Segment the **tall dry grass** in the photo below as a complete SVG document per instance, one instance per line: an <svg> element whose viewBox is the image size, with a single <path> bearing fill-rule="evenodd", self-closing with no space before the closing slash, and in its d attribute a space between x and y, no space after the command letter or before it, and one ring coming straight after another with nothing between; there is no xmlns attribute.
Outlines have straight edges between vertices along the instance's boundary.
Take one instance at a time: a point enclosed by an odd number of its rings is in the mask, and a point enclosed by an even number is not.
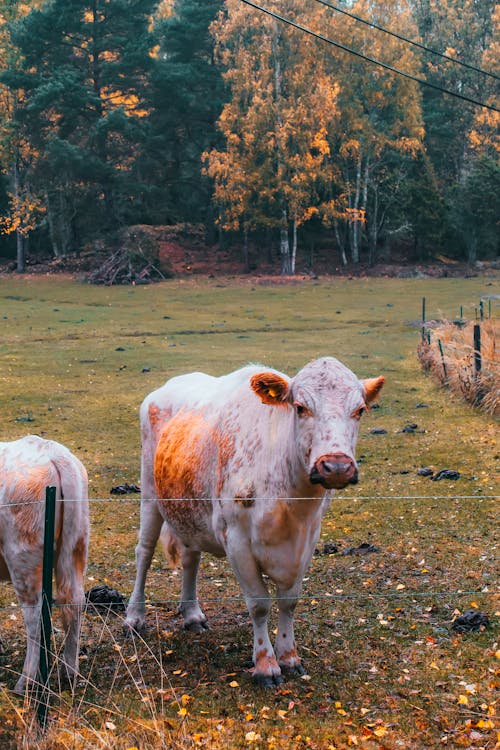
<svg viewBox="0 0 500 750"><path fill-rule="evenodd" d="M474 360L474 322L467 322L464 326L449 322L445 322L433 328L429 333L430 341L424 340L417 349L417 354L423 369L427 371L435 378L461 396L468 402L493 415L500 415L500 356L497 341L500 330L500 321L492 319L481 321L481 370L476 375Z"/></svg>

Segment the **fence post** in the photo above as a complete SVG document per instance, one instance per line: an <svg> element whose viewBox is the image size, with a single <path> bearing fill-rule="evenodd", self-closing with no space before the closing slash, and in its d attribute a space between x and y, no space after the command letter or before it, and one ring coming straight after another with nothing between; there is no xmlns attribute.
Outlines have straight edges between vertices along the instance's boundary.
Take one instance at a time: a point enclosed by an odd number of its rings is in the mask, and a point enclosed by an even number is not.
<svg viewBox="0 0 500 750"><path fill-rule="evenodd" d="M474 373L476 380L482 368L481 353L481 337L480 333L481 329L479 324L475 324L473 329L474 343Z"/></svg>
<svg viewBox="0 0 500 750"><path fill-rule="evenodd" d="M480 405L484 396L483 388L478 381L482 368L481 347L481 328L480 324L475 324L473 333L474 337L474 372L475 390L474 405Z"/></svg>
<svg viewBox="0 0 500 750"><path fill-rule="evenodd" d="M444 354L443 348L442 344L441 339L438 339L438 345L441 357L443 372L445 383L447 380L447 372Z"/></svg>
<svg viewBox="0 0 500 750"><path fill-rule="evenodd" d="M39 672L40 676L38 691L38 700L37 713L38 721L42 729L46 728L50 700L49 689L50 661L50 653L52 629L51 615L52 611L52 588L54 553L54 539L56 492L56 487L46 487L44 536L42 584L42 594Z"/></svg>

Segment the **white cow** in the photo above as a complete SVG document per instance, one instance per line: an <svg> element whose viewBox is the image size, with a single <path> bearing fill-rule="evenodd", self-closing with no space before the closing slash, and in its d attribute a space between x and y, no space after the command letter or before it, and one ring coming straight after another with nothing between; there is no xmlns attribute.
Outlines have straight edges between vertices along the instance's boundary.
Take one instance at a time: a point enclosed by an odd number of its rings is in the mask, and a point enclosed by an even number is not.
<svg viewBox="0 0 500 750"><path fill-rule="evenodd" d="M134 631L145 627L144 589L146 576L163 523L168 524L167 545L171 558L181 557L183 572L181 605L185 628L198 631L208 626L197 599L197 573L202 550L228 558L244 593L254 630L254 680L265 685L280 684L282 671L304 673L294 642L293 615L303 578L319 535L321 520L329 506L333 490L357 482L357 466L354 458L360 417L382 388L384 377L361 381L335 358L326 357L308 363L293 379L277 371L251 365L217 379L199 372L173 378L144 399L140 413L142 436L142 496L139 540L136 550L137 577L127 610L126 627ZM279 618L275 649L271 644L267 628L270 600L263 573L276 584Z"/></svg>
<svg viewBox="0 0 500 750"><path fill-rule="evenodd" d="M58 604L65 605L60 608L66 634L63 657L66 673L71 679L77 670L80 621L80 610L84 602L84 573L86 569L89 531L88 486L86 470L80 461L66 448L59 443L34 436L30 436L11 442L0 442L0 579L12 582L23 613L27 636L27 651L22 674L15 687L16 692L23 693L27 685L36 680L39 658L45 502L46 486L56 486L55 559L55 574Z"/></svg>

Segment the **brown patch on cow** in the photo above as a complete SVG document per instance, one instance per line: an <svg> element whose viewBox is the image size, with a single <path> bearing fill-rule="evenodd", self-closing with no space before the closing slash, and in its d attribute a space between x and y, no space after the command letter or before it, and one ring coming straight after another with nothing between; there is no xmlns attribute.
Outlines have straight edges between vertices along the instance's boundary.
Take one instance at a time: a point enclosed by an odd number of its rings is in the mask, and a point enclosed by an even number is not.
<svg viewBox="0 0 500 750"><path fill-rule="evenodd" d="M217 480L216 489L217 496L221 494L225 482L227 478L226 471L225 472L228 462L234 457L235 451L235 437L227 430L218 430L214 435L218 450Z"/></svg>
<svg viewBox="0 0 500 750"><path fill-rule="evenodd" d="M261 673L269 674L279 670L279 666L275 656L273 655L269 655L266 649L260 649L256 654L255 670Z"/></svg>
<svg viewBox="0 0 500 750"><path fill-rule="evenodd" d="M36 545L41 538L43 523L43 507L42 502L45 495L45 488L53 483L50 474L44 466L34 466L24 471L11 470L4 480L6 500L15 519L16 527L20 537L27 546L32 547Z"/></svg>
<svg viewBox="0 0 500 750"><path fill-rule="evenodd" d="M235 494L235 502L239 504L244 508L248 508L252 507L255 503L255 489L252 485L252 487L248 488L245 492L241 491Z"/></svg>
<svg viewBox="0 0 500 750"><path fill-rule="evenodd" d="M34 606L38 603L39 596L42 586L42 578L43 562L42 557L43 553L41 548L40 551L40 561L28 571L24 580L24 586L22 592L22 596L23 604Z"/></svg>
<svg viewBox="0 0 500 750"><path fill-rule="evenodd" d="M76 574L79 580L83 580L83 576L86 565L87 555L87 543L85 537L79 537L73 548L73 562Z"/></svg>
<svg viewBox="0 0 500 750"><path fill-rule="evenodd" d="M154 462L154 476L157 493L159 498L188 498L203 497L206 484L203 474L203 460L206 455L207 447L213 438L213 430L201 414L189 412L179 412L165 427L158 442Z"/></svg>
<svg viewBox="0 0 500 750"><path fill-rule="evenodd" d="M274 546L278 546L293 537L297 536L300 530L297 521L291 513L286 502L280 500L276 500L271 509L263 514L262 520L259 529L261 540L266 544Z"/></svg>
<svg viewBox="0 0 500 750"><path fill-rule="evenodd" d="M294 647L284 652L280 656L280 664L295 664L300 660L296 649L294 645Z"/></svg>
<svg viewBox="0 0 500 750"><path fill-rule="evenodd" d="M155 403L150 403L148 407L148 421L153 435L158 436L167 423L171 416L171 409L160 409Z"/></svg>
<svg viewBox="0 0 500 750"><path fill-rule="evenodd" d="M384 376L378 376L380 377L364 380L363 383L365 389L366 399L366 403L369 404L373 402L378 396L385 382Z"/></svg>
<svg viewBox="0 0 500 750"><path fill-rule="evenodd" d="M289 393L289 383L281 376L276 373L270 372L264 372L253 375L250 381L250 386L264 404L275 406L288 406L287 400Z"/></svg>

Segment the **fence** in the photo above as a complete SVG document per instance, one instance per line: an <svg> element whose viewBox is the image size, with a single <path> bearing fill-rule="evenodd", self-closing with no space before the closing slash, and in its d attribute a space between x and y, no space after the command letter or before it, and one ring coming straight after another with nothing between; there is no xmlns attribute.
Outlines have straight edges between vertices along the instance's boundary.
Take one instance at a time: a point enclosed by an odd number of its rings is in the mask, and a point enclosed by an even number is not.
<svg viewBox="0 0 500 750"><path fill-rule="evenodd" d="M55 488L47 488L45 503L44 544L42 588L42 598L39 681L37 687L37 714L39 723L42 729L46 728L50 697L49 681L51 672L52 609L58 607L52 600L52 578L54 559ZM358 592L347 593L339 591L321 593L316 591L308 595L301 595L301 600L312 602L322 600L339 602L353 600L398 600L426 598L431 599L441 598L491 596L496 593L486 586L475 588L465 586L454 590L430 589L423 591L414 591ZM446 495L423 495L405 496L383 495L374 496L364 495L356 496L355 501L387 500L401 502L430 501L434 502L443 500L455 502L480 499L484 501L498 499L498 495ZM244 602L243 596L204 598L205 603L215 603ZM90 499L91 503L139 502L139 499L124 498L117 500L113 498ZM152 602L152 606L175 605L178 600L165 599ZM337 501L348 500L352 503L353 497L339 495L335 496ZM286 498L291 501L304 501L304 498ZM171 499L177 503L183 499ZM0 608L11 611L12 607ZM64 502L77 502L70 499ZM9 503L10 507L17 504Z"/></svg>
<svg viewBox="0 0 500 750"><path fill-rule="evenodd" d="M475 308L475 321L468 321L463 318L463 307L460 308L460 317L453 321L426 321L426 299L422 298L422 309L421 342L417 350L418 357L423 368L444 385L458 393L468 402L493 415L500 414L500 356L496 342L500 332L500 321L492 318L491 298L488 299L488 311L486 316L484 301L480 301L479 306Z"/></svg>

